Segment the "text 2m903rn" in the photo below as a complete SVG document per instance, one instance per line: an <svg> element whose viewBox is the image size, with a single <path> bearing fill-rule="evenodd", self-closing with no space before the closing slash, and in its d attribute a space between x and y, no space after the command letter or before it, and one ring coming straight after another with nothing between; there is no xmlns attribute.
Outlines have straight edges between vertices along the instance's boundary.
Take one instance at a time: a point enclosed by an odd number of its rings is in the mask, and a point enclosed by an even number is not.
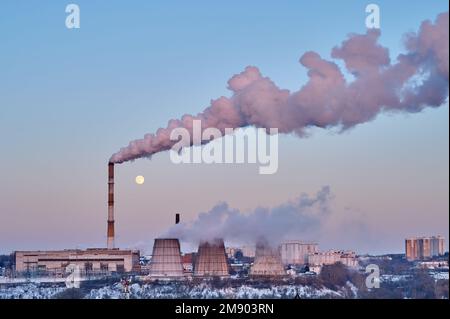
<svg viewBox="0 0 450 319"><path fill-rule="evenodd" d="M273 304L272 304L247 303L249 304L220 304L219 313L226 314L272 314L274 313L274 309Z"/></svg>

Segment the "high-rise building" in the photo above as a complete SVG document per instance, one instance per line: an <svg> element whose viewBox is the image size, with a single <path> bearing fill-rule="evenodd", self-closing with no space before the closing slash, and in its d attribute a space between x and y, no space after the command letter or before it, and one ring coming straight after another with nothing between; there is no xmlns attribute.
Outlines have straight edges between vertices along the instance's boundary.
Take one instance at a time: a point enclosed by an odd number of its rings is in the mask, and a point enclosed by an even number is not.
<svg viewBox="0 0 450 319"><path fill-rule="evenodd" d="M414 260L418 259L418 255L417 240L416 238L407 238L405 241L405 249L406 259L409 260Z"/></svg>
<svg viewBox="0 0 450 319"><path fill-rule="evenodd" d="M433 236L429 237L417 237L409 238L405 239L405 254L408 261L418 260L429 259L436 256L440 256L444 255L445 251L444 237L440 236Z"/></svg>

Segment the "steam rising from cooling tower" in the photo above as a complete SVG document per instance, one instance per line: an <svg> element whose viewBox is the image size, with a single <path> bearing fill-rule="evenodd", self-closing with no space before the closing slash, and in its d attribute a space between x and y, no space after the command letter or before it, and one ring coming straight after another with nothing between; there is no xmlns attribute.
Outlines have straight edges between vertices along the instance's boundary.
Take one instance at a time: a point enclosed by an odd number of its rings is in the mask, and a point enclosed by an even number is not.
<svg viewBox="0 0 450 319"><path fill-rule="evenodd" d="M299 136L305 136L309 127L329 128L336 127L343 131L373 119L382 112L392 112L399 111L415 113L427 107L440 107L448 97L449 56L449 16L448 12L439 15L434 23L427 21L423 22L418 32L407 34L405 38L406 53L399 55L394 63L391 62L388 49L376 43L381 33L377 30L368 30L366 34L358 35L353 34L339 46L333 48L331 54L333 58L342 60L346 68L354 77L353 82L348 81L336 63L323 59L317 52L308 51L300 58L300 62L308 71L309 81L298 91L292 92L278 88L269 78L262 75L258 68L249 65L243 72L232 77L228 82L228 87L233 93L231 97L221 97L212 101L210 106L197 115L185 115L180 119L169 120L167 127L158 129L156 133L147 135L142 139L133 141L111 157L110 162L120 163L152 155L171 148L176 141L170 141L170 133L174 128L183 127L192 133L193 120L201 120L203 130L209 127L219 128L224 133L224 128L237 128L251 126L266 128L276 128L283 133L294 133Z"/></svg>
<svg viewBox="0 0 450 319"><path fill-rule="evenodd" d="M296 199L273 208L258 208L251 212L240 212L239 210L230 208L225 202L216 206L208 212L200 213L193 222L177 224L171 227L163 237L170 238L178 238L183 241L195 244L204 241L212 241L219 236L228 242L253 244L264 238L272 245L278 245L282 240L298 237L300 233L303 239L313 235L322 225L324 220L329 214L329 207L332 196L329 186L324 186L315 196L301 195Z"/></svg>

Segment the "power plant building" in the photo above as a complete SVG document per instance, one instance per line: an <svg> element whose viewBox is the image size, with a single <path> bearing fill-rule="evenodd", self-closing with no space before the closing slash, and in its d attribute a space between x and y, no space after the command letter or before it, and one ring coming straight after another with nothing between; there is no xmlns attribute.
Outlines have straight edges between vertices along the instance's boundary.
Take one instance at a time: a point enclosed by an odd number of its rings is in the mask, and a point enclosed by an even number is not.
<svg viewBox="0 0 450 319"><path fill-rule="evenodd" d="M284 241L280 246L281 258L284 265L302 265L308 263L308 255L318 252L318 244L313 242L305 242L297 240Z"/></svg>
<svg viewBox="0 0 450 319"><path fill-rule="evenodd" d="M197 255L195 259L194 272L194 276L203 277L217 276L220 277L229 277L229 266L228 266L224 243L222 239L217 239L212 241L207 241L201 242L199 246Z"/></svg>
<svg viewBox="0 0 450 319"><path fill-rule="evenodd" d="M152 258L150 263L149 272L149 276L154 277L180 277L184 275L180 249L180 244L178 239L155 239L153 250Z"/></svg>
<svg viewBox="0 0 450 319"><path fill-rule="evenodd" d="M66 270L66 267L70 265L77 265L82 273L117 272L130 272L139 271L140 268L139 263L140 256L139 251L135 250L103 249L105 248L92 248L85 250L80 250L76 249L72 250L48 251L17 251L14 253L15 267L15 271L19 273L32 272L40 272L64 274Z"/></svg>
<svg viewBox="0 0 450 319"><path fill-rule="evenodd" d="M432 236L430 237L416 237L405 239L405 251L406 259L410 261L418 260L429 259L436 256L440 256L444 255L445 251L445 242L444 237L440 236Z"/></svg>

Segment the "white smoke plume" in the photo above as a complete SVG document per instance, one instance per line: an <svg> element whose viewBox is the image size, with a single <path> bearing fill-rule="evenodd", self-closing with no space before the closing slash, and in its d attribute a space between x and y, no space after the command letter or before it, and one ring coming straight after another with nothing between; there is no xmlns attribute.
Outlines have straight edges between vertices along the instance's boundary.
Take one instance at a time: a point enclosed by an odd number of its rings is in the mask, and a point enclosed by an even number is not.
<svg viewBox="0 0 450 319"><path fill-rule="evenodd" d="M389 50L376 43L381 33L377 30L368 30L366 34L350 35L348 39L332 50L332 57L344 61L347 70L354 75L354 81L348 82L336 63L326 60L313 51L307 52L300 58L300 62L308 71L309 80L299 91L292 92L278 88L269 78L262 75L258 68L249 65L243 72L232 77L228 82L228 87L233 93L231 97L221 97L212 101L210 106L195 116L186 114L180 119L169 120L167 127L158 129L155 134L148 134L142 139L133 141L111 157L110 162L120 163L151 155L171 148L177 141L170 141L170 133L174 128L183 127L192 133L192 120L201 120L203 130L209 127L219 128L224 133L224 128L237 128L251 126L266 128L276 128L283 133L294 133L300 136L305 136L306 130L311 127L329 128L336 127L343 131L357 125L374 119L379 113L396 111L411 112L419 112L427 107L440 107L448 97L449 61L449 13L440 13L434 22L424 21L417 33L409 33L405 37L406 52L398 56L394 63L390 61Z"/></svg>
<svg viewBox="0 0 450 319"><path fill-rule="evenodd" d="M165 238L177 238L186 243L197 244L202 241L211 241L217 238L222 238L229 243L254 244L264 238L270 243L275 245L286 239L305 238L316 236L330 212L329 206L332 196L329 186L324 186L313 198L304 193L293 201L271 208L258 208L250 212L243 212L229 207L228 203L220 203L207 212L200 213L193 222L176 224L160 237Z"/></svg>

